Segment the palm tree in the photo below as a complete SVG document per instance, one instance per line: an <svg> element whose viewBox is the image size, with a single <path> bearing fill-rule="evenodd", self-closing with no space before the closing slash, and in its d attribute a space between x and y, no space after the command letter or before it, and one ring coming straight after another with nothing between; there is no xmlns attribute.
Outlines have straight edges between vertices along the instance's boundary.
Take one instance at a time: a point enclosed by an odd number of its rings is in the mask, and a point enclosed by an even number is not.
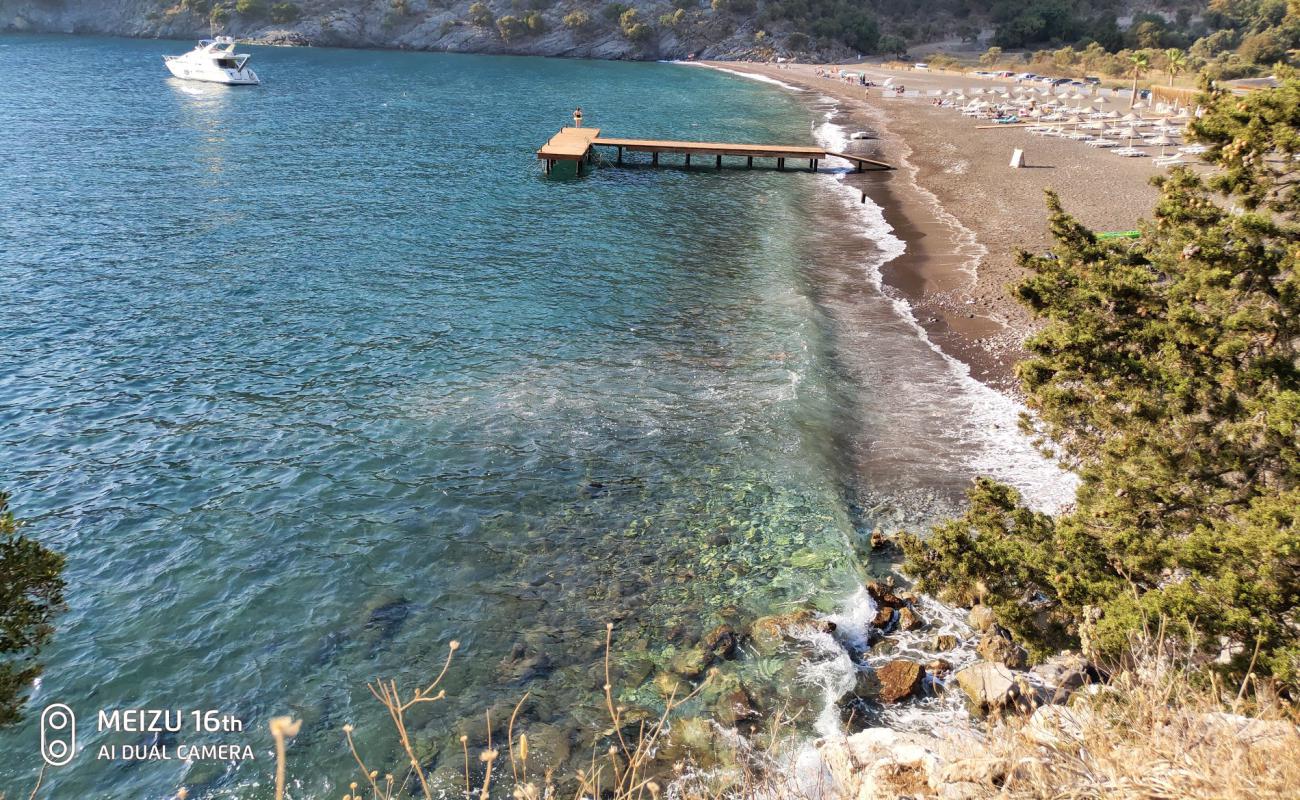
<svg viewBox="0 0 1300 800"><path fill-rule="evenodd" d="M1182 51L1176 48L1169 48L1165 53L1167 65L1167 69L1169 73L1169 85L1172 86L1177 75L1187 69L1188 65L1187 55Z"/></svg>
<svg viewBox="0 0 1300 800"><path fill-rule="evenodd" d="M1132 54L1130 58L1133 64L1133 74L1132 91L1129 108L1132 109L1136 103L1138 95L1137 90L1138 80L1142 72L1148 69L1150 64L1150 59L1147 51L1139 51Z"/></svg>

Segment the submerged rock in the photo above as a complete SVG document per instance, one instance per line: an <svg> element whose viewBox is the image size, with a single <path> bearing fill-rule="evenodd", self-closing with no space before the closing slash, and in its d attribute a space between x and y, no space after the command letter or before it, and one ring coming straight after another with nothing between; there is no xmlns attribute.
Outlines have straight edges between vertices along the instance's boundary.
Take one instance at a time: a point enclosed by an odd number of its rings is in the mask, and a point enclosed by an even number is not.
<svg viewBox="0 0 1300 800"><path fill-rule="evenodd" d="M730 625L722 624L705 635L700 644L711 656L728 660L732 659L736 656L736 652L739 641L739 637Z"/></svg>
<svg viewBox="0 0 1300 800"><path fill-rule="evenodd" d="M825 620L819 620L811 610L802 609L788 613L762 617L755 621L750 628L752 641L760 653L767 655L775 652L796 631L807 630L830 633L835 630L835 625Z"/></svg>
<svg viewBox="0 0 1300 800"><path fill-rule="evenodd" d="M879 683L879 698L882 703L896 703L911 697L920 692L923 685L925 670L921 665L901 658L889 662L876 670L876 677Z"/></svg>

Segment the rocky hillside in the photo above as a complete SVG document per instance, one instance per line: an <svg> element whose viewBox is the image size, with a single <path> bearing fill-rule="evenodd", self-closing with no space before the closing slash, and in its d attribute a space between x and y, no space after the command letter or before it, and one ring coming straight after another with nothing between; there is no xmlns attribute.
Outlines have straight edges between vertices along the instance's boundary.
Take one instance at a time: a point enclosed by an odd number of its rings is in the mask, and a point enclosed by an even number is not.
<svg viewBox="0 0 1300 800"><path fill-rule="evenodd" d="M628 0L619 3L600 0L299 0L290 3L267 0L0 0L0 31L85 33L187 39L221 33L270 43L333 46L400 48L464 52L530 54L617 59L704 58L765 58L795 50L834 59L872 50L879 44L873 18L862 16L857 22L864 30L858 39L809 35L799 30L801 20L765 18L751 0Z"/></svg>

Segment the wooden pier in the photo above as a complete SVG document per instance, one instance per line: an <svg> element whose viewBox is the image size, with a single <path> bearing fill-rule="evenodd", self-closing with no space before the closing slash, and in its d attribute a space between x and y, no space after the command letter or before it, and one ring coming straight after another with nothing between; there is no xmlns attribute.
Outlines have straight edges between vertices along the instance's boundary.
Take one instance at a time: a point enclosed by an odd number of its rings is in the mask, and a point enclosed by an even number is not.
<svg viewBox="0 0 1300 800"><path fill-rule="evenodd" d="M714 169L722 169L724 156L746 158L746 168L753 168L755 158L773 159L777 170L784 170L788 161L807 161L809 170L815 172L820 161L830 157L846 160L855 166L856 171L894 169L889 164L857 155L831 151L821 147L790 145L764 145L737 143L698 142L617 138L601 138L599 128L565 127L536 151L538 159L544 161L547 175L561 161L575 162L577 171L581 174L583 164L592 162L596 147L616 148L615 164L623 165L625 152L650 153L652 165L658 165L662 154L684 155L684 165L690 168L692 157L713 157Z"/></svg>

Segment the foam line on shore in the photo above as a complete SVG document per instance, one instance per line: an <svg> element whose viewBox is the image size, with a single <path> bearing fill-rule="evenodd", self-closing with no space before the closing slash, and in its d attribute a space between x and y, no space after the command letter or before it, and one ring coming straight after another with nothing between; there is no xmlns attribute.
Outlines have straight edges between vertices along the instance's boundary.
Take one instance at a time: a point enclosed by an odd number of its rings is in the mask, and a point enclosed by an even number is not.
<svg viewBox="0 0 1300 800"><path fill-rule="evenodd" d="M885 284L882 267L905 253L908 244L897 236L885 217L883 208L875 202L862 202L858 190L848 185L845 180L850 171L844 170L827 176L839 189L838 193L849 213L856 213L863 234L880 248L877 256L863 262L863 267L869 281L892 305L897 314L929 348L941 357L970 403L971 416L965 428L979 438L973 441L968 463L978 474L986 474L1016 486L1031 506L1040 511L1053 512L1073 501L1077 479L1044 457L1020 430L1019 419L1028 410L1023 404L972 377L969 365L945 352L933 341L914 315L912 305ZM820 144L831 150L843 151L850 141L844 128L832 121L840 102L833 98L824 98L834 105L814 132ZM949 219L973 240L975 235L949 215Z"/></svg>

